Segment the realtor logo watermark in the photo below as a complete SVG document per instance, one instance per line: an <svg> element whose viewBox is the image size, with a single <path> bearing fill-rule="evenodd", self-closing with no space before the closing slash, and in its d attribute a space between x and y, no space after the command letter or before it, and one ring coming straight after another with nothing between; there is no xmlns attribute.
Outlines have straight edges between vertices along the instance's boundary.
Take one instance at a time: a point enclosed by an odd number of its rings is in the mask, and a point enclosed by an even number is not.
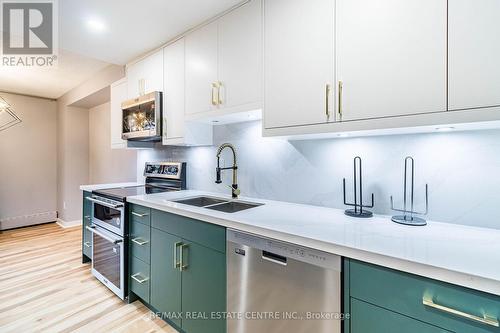
<svg viewBox="0 0 500 333"><path fill-rule="evenodd" d="M5 66L12 67L16 66L29 67L53 67L57 66L58 53L58 24L57 0L33 0L29 1L21 0L1 0L2 39L2 53L1 66Z"/></svg>

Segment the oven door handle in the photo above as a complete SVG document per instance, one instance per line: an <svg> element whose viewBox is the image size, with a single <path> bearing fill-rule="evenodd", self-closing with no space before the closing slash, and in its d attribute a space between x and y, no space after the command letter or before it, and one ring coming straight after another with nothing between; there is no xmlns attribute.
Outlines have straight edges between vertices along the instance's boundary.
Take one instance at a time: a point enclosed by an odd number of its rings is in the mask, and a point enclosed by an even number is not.
<svg viewBox="0 0 500 333"><path fill-rule="evenodd" d="M111 208L116 209L123 207L123 204L119 204L115 205L105 202L99 200L92 197L86 197L86 199L90 201L98 204L101 205Z"/></svg>
<svg viewBox="0 0 500 333"><path fill-rule="evenodd" d="M121 239L113 239L113 238L98 231L97 231L95 226L86 226L86 229L100 237L101 237L115 244L117 244L123 242L123 240Z"/></svg>

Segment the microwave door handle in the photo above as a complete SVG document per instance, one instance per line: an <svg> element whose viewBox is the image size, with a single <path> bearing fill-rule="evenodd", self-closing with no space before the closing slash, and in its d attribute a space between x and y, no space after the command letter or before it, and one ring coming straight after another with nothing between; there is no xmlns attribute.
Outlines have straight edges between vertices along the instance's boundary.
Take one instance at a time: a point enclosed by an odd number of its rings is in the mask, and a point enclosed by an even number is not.
<svg viewBox="0 0 500 333"><path fill-rule="evenodd" d="M86 226L86 229L100 237L101 237L112 243L117 244L122 242L122 240L120 239L114 239L96 230L95 226Z"/></svg>
<svg viewBox="0 0 500 333"><path fill-rule="evenodd" d="M98 204L101 205L111 208L116 209L123 207L123 204L119 204L115 205L104 202L96 199L92 197L86 197L86 199L90 201Z"/></svg>

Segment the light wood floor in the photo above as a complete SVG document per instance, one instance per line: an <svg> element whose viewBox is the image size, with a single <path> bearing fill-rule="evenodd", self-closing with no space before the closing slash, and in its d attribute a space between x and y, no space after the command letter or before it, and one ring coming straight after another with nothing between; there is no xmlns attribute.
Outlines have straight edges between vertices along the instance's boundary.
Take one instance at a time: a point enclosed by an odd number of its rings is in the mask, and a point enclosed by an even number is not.
<svg viewBox="0 0 500 333"><path fill-rule="evenodd" d="M152 318L149 310L139 301L127 305L118 298L91 275L90 264L81 264L81 227L63 229L55 223L7 231L0 233L0 333L15 332L133 332L154 332L177 333L173 329L161 320Z"/></svg>

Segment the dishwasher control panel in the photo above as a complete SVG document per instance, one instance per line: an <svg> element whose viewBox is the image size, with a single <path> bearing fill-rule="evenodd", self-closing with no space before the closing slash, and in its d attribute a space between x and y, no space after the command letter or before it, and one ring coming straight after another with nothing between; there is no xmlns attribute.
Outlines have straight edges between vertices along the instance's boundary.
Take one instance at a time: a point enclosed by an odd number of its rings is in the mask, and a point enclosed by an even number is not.
<svg viewBox="0 0 500 333"><path fill-rule="evenodd" d="M297 260L318 266L339 271L341 270L341 257L337 255L297 245L263 237L228 229L227 232L227 241L243 246L241 247L236 247L235 253L241 255L245 255L245 251L244 246L258 249L288 258Z"/></svg>

